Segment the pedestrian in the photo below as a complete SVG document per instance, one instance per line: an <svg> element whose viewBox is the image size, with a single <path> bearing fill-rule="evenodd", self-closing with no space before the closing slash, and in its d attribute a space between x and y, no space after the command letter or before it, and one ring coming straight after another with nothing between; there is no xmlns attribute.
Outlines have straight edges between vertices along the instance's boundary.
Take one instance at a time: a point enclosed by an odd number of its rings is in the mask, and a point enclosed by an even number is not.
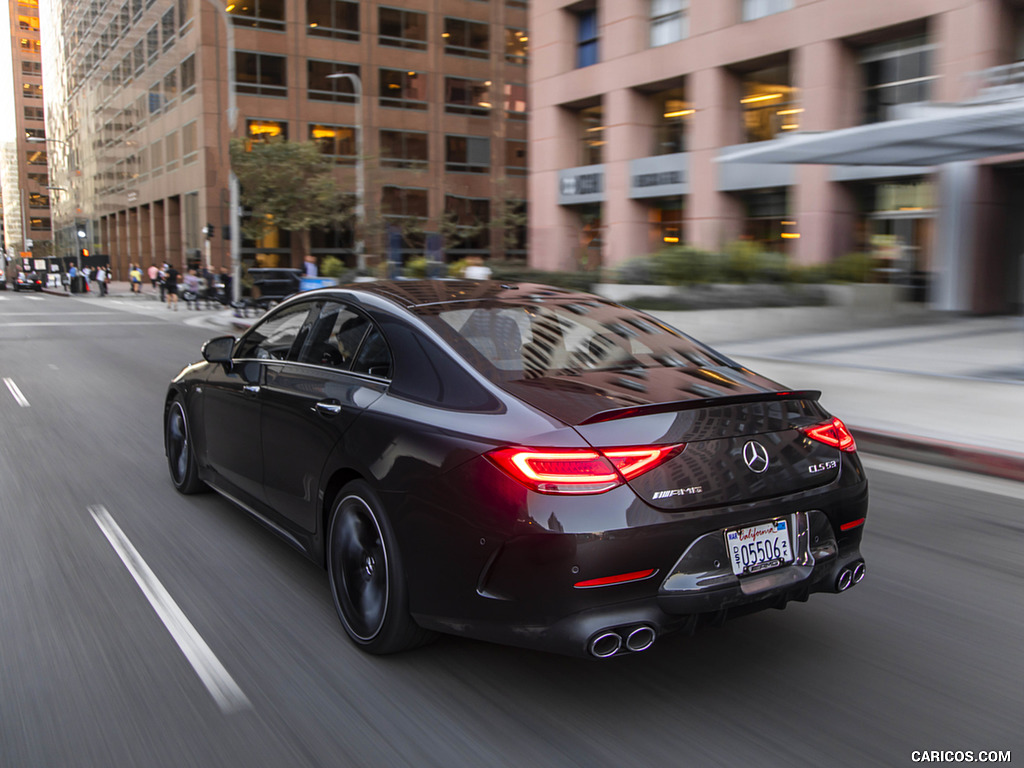
<svg viewBox="0 0 1024 768"><path fill-rule="evenodd" d="M141 293L141 288L143 276L141 269L138 264L130 264L130 273L131 292L137 294Z"/></svg>
<svg viewBox="0 0 1024 768"><path fill-rule="evenodd" d="M90 279L89 270L86 266L81 270L80 275L83 279L84 288L84 292L88 293L90 290Z"/></svg>
<svg viewBox="0 0 1024 768"><path fill-rule="evenodd" d="M221 294L220 299L222 304L226 306L230 305L232 300L232 290L231 286L232 276L230 272L226 266L222 266L220 272Z"/></svg>
<svg viewBox="0 0 1024 768"><path fill-rule="evenodd" d="M166 292L167 304L168 309L172 309L177 312L177 302L178 298L177 291L177 286L178 278L180 273L175 269L173 265L166 265L164 281L164 288Z"/></svg>
<svg viewBox="0 0 1024 768"><path fill-rule="evenodd" d="M183 298L185 299L188 309L194 308L198 309L199 287L199 280L195 269L189 269L183 278Z"/></svg>
<svg viewBox="0 0 1024 768"><path fill-rule="evenodd" d="M148 278L150 279L152 288L156 291L159 271L154 262L148 269Z"/></svg>
<svg viewBox="0 0 1024 768"><path fill-rule="evenodd" d="M107 295L107 273L105 267L102 266L97 268L93 279L98 285L100 298Z"/></svg>
<svg viewBox="0 0 1024 768"><path fill-rule="evenodd" d="M169 265L165 262L158 271L158 285L160 292L160 299L161 303L165 302L166 292L166 275Z"/></svg>
<svg viewBox="0 0 1024 768"><path fill-rule="evenodd" d="M318 276L318 267L314 256L310 255L306 255L304 262L304 274L308 277L314 277Z"/></svg>

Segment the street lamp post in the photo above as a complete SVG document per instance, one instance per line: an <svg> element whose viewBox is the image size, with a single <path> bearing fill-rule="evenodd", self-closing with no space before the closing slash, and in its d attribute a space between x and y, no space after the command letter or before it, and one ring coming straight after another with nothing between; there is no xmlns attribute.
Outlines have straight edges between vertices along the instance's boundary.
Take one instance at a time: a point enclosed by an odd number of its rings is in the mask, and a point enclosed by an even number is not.
<svg viewBox="0 0 1024 768"><path fill-rule="evenodd" d="M363 234L365 227L365 209L364 205L365 187L365 174L363 144L363 103L361 81L358 75L351 73L336 73L327 75L327 79L347 79L351 81L356 99L355 103L356 109L356 205L355 211L358 230L355 245L357 267L361 270L365 269L365 259Z"/></svg>

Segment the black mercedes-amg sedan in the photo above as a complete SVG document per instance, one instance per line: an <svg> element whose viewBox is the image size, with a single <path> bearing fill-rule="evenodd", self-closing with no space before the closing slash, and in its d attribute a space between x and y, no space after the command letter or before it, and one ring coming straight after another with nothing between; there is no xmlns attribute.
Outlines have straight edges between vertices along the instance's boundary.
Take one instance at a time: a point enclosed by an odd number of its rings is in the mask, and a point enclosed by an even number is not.
<svg viewBox="0 0 1024 768"><path fill-rule="evenodd" d="M424 643L438 632L601 659L647 649L662 635L797 601L817 592L841 592L864 578L860 543L868 505L867 483L851 432L818 403L820 392L788 390L648 315L588 294L533 284L433 280L364 283L297 294L269 312L239 338L218 337L204 344L202 361L186 367L170 384L164 409L165 445L172 482L184 494L212 487L326 569L340 621L354 644L371 653L393 653Z"/></svg>

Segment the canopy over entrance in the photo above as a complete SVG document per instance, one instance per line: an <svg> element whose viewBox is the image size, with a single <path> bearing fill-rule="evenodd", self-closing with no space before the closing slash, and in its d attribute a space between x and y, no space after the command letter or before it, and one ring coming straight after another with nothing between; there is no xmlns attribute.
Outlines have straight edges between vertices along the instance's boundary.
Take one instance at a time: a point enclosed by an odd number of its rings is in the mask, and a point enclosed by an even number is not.
<svg viewBox="0 0 1024 768"><path fill-rule="evenodd" d="M830 131L796 133L775 140L728 148L717 158L718 162L898 166L932 166L1024 151L1024 97L996 103L967 103L951 105L923 105L915 108L913 115L906 118Z"/></svg>

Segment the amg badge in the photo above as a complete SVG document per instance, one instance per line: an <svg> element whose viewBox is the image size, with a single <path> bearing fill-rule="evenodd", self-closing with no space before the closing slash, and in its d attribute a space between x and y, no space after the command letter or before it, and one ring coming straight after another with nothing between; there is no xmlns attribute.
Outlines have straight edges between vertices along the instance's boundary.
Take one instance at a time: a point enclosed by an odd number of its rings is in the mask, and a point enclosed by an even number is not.
<svg viewBox="0 0 1024 768"><path fill-rule="evenodd" d="M690 487L659 491L654 493L651 500L655 500L679 496L702 494L703 491L702 486L692 486Z"/></svg>

